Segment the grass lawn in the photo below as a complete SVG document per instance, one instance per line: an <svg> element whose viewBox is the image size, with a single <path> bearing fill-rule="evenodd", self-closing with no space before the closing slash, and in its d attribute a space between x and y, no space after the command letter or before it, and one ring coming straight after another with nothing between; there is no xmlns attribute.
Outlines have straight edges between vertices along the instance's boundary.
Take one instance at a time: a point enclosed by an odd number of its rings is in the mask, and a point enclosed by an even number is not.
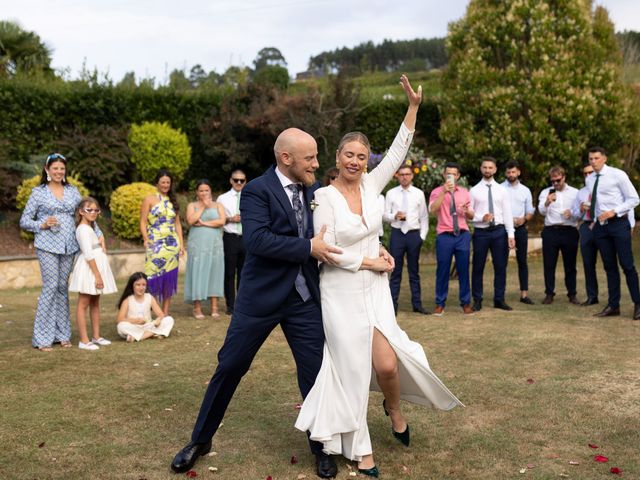
<svg viewBox="0 0 640 480"><path fill-rule="evenodd" d="M441 318L412 314L407 296L402 298L399 322L412 338L425 345L433 370L467 406L445 413L402 403L412 431L412 447L404 448L391 436L389 419L381 412L381 394L371 393L369 423L377 462L383 478L444 479L588 479L617 478L609 473L610 467L620 467L624 478L640 478L640 322L630 321L632 305L623 284L622 317L601 320L590 316L601 307L575 307L566 301L560 272L555 304L542 307L543 287L540 256L530 257L532 296L537 304L531 307L518 303L516 262L509 263L509 302L516 310L508 313L491 309L491 266L485 272L485 308L473 317L464 318L456 304L457 282L452 282L449 306ZM168 467L174 453L186 443L230 318L197 320L190 317L190 308L176 300L175 304L176 329L170 338L129 345L118 339L115 330L115 296L103 297L103 334L115 343L96 352L59 349L46 354L29 348L37 289L0 292L0 413L0 479L176 479ZM215 456L203 457L195 467L199 479L283 479L316 478L305 436L293 428L299 399L292 359L283 335L278 328L266 342L232 401L224 423L214 439ZM433 307L434 264L426 263L422 272L424 304ZM339 457L339 479L349 478L348 462ZM595 463L594 455L608 456L609 463ZM584 298L582 275L579 268L579 297ZM601 275L601 288L606 294L606 283Z"/></svg>

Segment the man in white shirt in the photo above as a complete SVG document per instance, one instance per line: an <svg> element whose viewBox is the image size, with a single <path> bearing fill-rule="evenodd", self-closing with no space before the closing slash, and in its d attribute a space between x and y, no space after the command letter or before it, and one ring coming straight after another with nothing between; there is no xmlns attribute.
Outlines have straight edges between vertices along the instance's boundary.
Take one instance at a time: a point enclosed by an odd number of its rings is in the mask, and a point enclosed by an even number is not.
<svg viewBox="0 0 640 480"><path fill-rule="evenodd" d="M475 226L473 238L472 283L473 311L478 311L482 309L483 291L483 275L488 253L491 251L494 274L494 307L500 309L509 311L513 309L505 301L506 278L509 249L515 248L515 241L513 219L509 194L506 189L494 180L494 176L497 170L496 160L492 157L484 157L480 167L483 179L471 189L471 208L475 213L473 221Z"/></svg>
<svg viewBox="0 0 640 480"><path fill-rule="evenodd" d="M594 147L589 150L589 161L595 172L586 179L586 186L591 190L590 215L594 220L593 234L596 245L601 254L607 277L608 293L608 302L606 307L594 316L603 317L620 315L620 277L618 262L623 269L630 295L635 305L632 320L640 320L640 290L638 276L635 266L631 243L631 231L629 227L628 215L634 215L634 209L640 202L637 191L624 171L606 165L607 158L605 150L600 147Z"/></svg>
<svg viewBox="0 0 640 480"><path fill-rule="evenodd" d="M422 307L419 268L419 257L421 248L428 232L428 215L425 197L423 191L412 185L413 173L411 166L403 165L398 170L396 176L400 185L388 191L386 196L383 220L391 224L391 230L389 250L395 261L395 267L391 275L390 286L394 307L397 314L398 302L404 259L406 253L413 311L417 313L426 314L431 313Z"/></svg>
<svg viewBox="0 0 640 480"><path fill-rule="evenodd" d="M232 315L235 302L236 290L239 286L245 258L245 249L242 239L242 228L239 208L241 192L246 183L246 175L242 170L236 169L231 174L230 179L231 189L217 198L217 202L220 202L224 206L226 217L226 223L223 228L223 242L225 265L224 290L226 305L226 314Z"/></svg>
<svg viewBox="0 0 640 480"><path fill-rule="evenodd" d="M538 212L545 217L544 226L541 236L542 240L543 264L545 287L545 298L542 304L552 304L555 294L555 274L559 253L562 253L567 294L570 304L580 304L576 297L577 289L576 278L577 274L576 265L579 237L577 227L578 219L573 215L572 208L578 193L577 189L567 184L564 167L555 166L548 170L552 186L545 188L539 195Z"/></svg>
<svg viewBox="0 0 640 480"><path fill-rule="evenodd" d="M521 183L519 179L521 173L517 161L509 161L506 165L505 173L506 179L502 184L506 189L509 194L513 219L519 280L520 292L520 302L530 305L535 304L528 295L528 231L525 224L532 219L535 209L532 203L532 195L530 189Z"/></svg>

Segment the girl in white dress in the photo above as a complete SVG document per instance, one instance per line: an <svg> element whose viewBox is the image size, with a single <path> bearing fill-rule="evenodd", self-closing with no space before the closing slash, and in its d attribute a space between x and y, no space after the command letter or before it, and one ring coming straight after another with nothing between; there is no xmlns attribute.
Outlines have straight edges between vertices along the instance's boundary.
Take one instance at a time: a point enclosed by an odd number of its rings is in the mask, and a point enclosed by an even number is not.
<svg viewBox="0 0 640 480"><path fill-rule="evenodd" d="M69 291L79 293L76 315L77 319L79 338L79 348L86 350L98 350L100 346L110 345L110 341L100 336L100 311L99 307L100 295L114 293L118 290L107 258L104 237L98 238L94 230L94 225L97 217L100 213L99 203L91 197L86 197L81 200L76 210L76 238L81 252L76 258L70 281ZM87 329L86 312L88 306L90 314L92 327L92 340L89 340Z"/></svg>
<svg viewBox="0 0 640 480"><path fill-rule="evenodd" d="M413 136L418 108L422 98L421 86L415 93L404 74L400 82L409 100L409 107L403 123L385 159L370 173L366 173L370 150L367 138L357 131L344 136L337 150L336 163L340 171L337 180L332 185L315 191L314 227L316 234L326 226L324 241L341 249L343 253L334 256L338 265L321 264L320 285L325 343L322 366L312 389L305 400L296 423L298 430L309 430L311 439L323 442L325 453L342 455L357 462L360 473L377 478L379 473L374 461L367 423L369 389L381 390L385 396L384 411L390 416L393 435L405 445L410 445L409 427L400 410L400 399L445 410L462 404L431 371L422 345L410 340L396 321L387 275L393 268L391 256L380 249L378 235L382 217L378 197L404 160Z"/></svg>
<svg viewBox="0 0 640 480"><path fill-rule="evenodd" d="M174 319L170 316L165 316L162 309L151 294L147 292L147 276L142 272L135 272L129 279L118 304L117 328L118 334L128 342L139 341L152 337L168 337L174 325ZM156 316L156 320L152 322L151 315L152 310Z"/></svg>

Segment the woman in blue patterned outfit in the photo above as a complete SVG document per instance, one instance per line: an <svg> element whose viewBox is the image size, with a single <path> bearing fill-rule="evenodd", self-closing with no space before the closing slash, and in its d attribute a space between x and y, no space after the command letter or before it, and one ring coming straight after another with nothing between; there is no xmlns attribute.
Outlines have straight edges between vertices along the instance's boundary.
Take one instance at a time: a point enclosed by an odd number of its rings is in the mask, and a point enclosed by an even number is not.
<svg viewBox="0 0 640 480"><path fill-rule="evenodd" d="M82 198L77 188L66 182L66 160L63 155L55 153L47 157L42 173L41 183L33 189L20 219L20 227L35 234L34 244L39 262L43 286L38 301L34 325L32 345L42 351L51 351L55 342L66 348L71 347L71 334L68 293L68 281L75 255L79 248L75 237L75 210ZM104 239L98 230L100 242L104 248Z"/></svg>

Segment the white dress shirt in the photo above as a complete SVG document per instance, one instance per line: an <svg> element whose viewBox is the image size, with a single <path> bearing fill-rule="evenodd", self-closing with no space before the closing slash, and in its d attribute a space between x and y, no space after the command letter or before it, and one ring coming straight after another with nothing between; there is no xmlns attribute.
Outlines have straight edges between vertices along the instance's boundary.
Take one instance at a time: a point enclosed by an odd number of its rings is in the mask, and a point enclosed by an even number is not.
<svg viewBox="0 0 640 480"><path fill-rule="evenodd" d="M596 196L595 215L596 217L605 212L612 210L619 216L623 216L629 213L633 215L633 210L640 202L638 193L631 182L627 174L623 171L605 164L599 173L600 174ZM586 185L592 192L596 178L597 172L593 174L589 175L586 180Z"/></svg>
<svg viewBox="0 0 640 480"><path fill-rule="evenodd" d="M488 183L484 179L470 189L471 199L471 206L474 212L473 224L477 228L489 228L491 223L482 221L483 217L489 212L488 195L488 184L492 184L491 189L494 213L494 225L504 225L509 238L515 238L514 234L513 217L511 209L511 202L509 194L505 188L492 179Z"/></svg>
<svg viewBox="0 0 640 480"><path fill-rule="evenodd" d="M524 217L527 215L533 214L535 210L532 203L532 195L530 189L518 181L512 184L506 179L501 185L506 189L509 194L511 205L511 211L514 218Z"/></svg>
<svg viewBox="0 0 640 480"><path fill-rule="evenodd" d="M219 195L216 201L220 203L224 208L226 217L228 218L240 213L239 206L239 201L241 192L238 192L233 189L231 189L223 194ZM238 222L227 222L223 227L224 231L231 234L241 235L241 224Z"/></svg>
<svg viewBox="0 0 640 480"><path fill-rule="evenodd" d="M575 201L572 209L572 213L575 217L580 219L584 221L590 221L593 220L589 218L589 211L581 212L580 207L582 203L591 201L591 197L592 191L589 187L585 186L579 190ZM635 218L634 213L632 210L627 216L630 224L630 228L633 229L635 225Z"/></svg>
<svg viewBox="0 0 640 480"><path fill-rule="evenodd" d="M292 181L280 171L276 165L275 172L293 208L293 197L294 193L287 187L292 184L297 183ZM306 213L306 209L303 208L303 227L306 232L308 219ZM302 189L299 189L298 194L302 206L304 206L305 200ZM312 251L312 247L311 240L309 240L310 244L310 252Z"/></svg>
<svg viewBox="0 0 640 480"><path fill-rule="evenodd" d="M398 186L388 191L386 195L383 220L391 224L391 227L402 230L405 235L408 231L415 230L420 230L420 237L425 240L429 229L428 214L425 197L423 191L411 185L406 190L402 186ZM406 220L402 221L395 219L395 215L400 211L406 213ZM405 200L402 196L406 196L406 206L403 207Z"/></svg>
<svg viewBox="0 0 640 480"><path fill-rule="evenodd" d="M579 190L566 184L563 189L555 191L556 196L556 200L548 205L550 206L545 206L545 203L552 187L547 187L540 193L538 206L538 210L541 215L545 216L544 226L566 226L577 227L578 220L573 209L576 198ZM566 210L570 210L571 214L570 218L565 218L563 214Z"/></svg>

